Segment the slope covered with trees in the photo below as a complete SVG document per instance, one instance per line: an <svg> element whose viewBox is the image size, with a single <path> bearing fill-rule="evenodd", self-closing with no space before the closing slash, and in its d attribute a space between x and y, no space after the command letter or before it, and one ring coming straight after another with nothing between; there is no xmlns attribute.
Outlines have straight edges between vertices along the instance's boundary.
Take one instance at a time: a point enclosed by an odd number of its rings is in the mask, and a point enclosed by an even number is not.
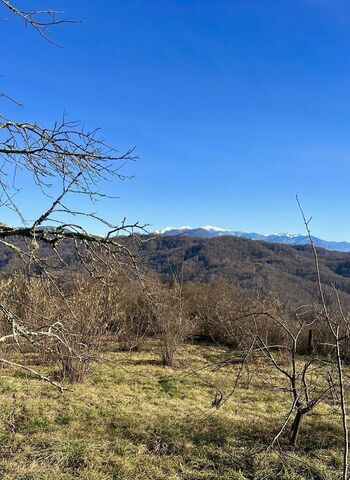
<svg viewBox="0 0 350 480"><path fill-rule="evenodd" d="M291 247L287 246L231 237L224 237L209 239L192 238L187 236L169 237L145 238L140 247L142 260L150 270L157 272L165 283L170 281L174 275L183 278L184 282L209 283L220 280L224 280L246 290L257 290L263 293L273 293L294 307L306 303L312 303L318 300L317 283L313 254L310 246ZM319 259L322 277L327 292L335 284L343 301L350 302L350 254L337 252L332 252L319 249Z"/></svg>

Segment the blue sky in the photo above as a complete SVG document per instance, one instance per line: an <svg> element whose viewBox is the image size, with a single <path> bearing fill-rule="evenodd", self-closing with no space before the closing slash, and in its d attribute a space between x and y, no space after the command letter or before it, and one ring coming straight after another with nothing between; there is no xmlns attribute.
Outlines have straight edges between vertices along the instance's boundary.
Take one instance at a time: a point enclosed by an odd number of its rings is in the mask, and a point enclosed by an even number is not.
<svg viewBox="0 0 350 480"><path fill-rule="evenodd" d="M304 231L295 200L296 192L300 195L307 214L313 215L313 233L326 239L350 240L350 88L350 5L348 1L332 0L122 0L70 0L43 2L66 11L66 17L84 22L57 28L50 36L65 48L51 46L19 22L0 12L0 41L3 46L0 62L0 90L14 96L26 106L19 110L2 102L1 111L12 118L31 120L49 125L65 111L71 119L84 121L88 128L100 127L109 143L123 150L134 145L141 160L126 167L125 173L134 175L134 180L106 185L107 192L120 198L92 207L116 223L125 216L131 221L150 223L154 229L169 225L217 225L227 228L264 233ZM23 193L17 198L30 218L42 209L45 202L28 179L23 177ZM2 212L3 221L14 221L7 212Z"/></svg>

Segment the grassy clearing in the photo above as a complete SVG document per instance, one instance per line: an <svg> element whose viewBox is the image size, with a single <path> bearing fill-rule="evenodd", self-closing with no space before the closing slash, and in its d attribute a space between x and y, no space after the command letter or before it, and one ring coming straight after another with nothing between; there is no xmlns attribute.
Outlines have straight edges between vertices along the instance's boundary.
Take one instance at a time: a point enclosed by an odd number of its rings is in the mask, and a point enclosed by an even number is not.
<svg viewBox="0 0 350 480"><path fill-rule="evenodd" d="M266 448L286 416L289 407L281 393L274 392L263 383L260 376L255 376L249 389L246 378L230 401L214 414L211 405L215 393L209 383L215 383L226 392L231 389L236 367L226 367L216 371L209 369L201 370L201 379L189 371L223 356L223 352L218 347L189 345L183 350L180 367L172 369L159 366L151 346L148 351L137 353L120 353L108 355L109 364L98 365L85 384L74 385L67 393L61 395L50 386L21 373L3 369L0 379L0 478L7 480L71 479L108 480L169 480L320 479L338 479L341 460L341 436L340 423L328 407L321 406L306 420L298 451L292 451L284 444L281 453ZM260 371L262 377L268 372Z"/></svg>

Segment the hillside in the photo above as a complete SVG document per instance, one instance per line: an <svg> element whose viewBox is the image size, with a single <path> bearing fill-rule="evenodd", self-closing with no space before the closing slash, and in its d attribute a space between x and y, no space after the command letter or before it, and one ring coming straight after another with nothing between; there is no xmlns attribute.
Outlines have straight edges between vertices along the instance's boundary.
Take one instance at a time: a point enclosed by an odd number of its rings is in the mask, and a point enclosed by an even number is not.
<svg viewBox="0 0 350 480"><path fill-rule="evenodd" d="M293 247L250 240L233 237L223 237L204 239L185 236L177 237L161 237L145 239L141 246L141 255L143 263L149 267L152 271L156 271L164 281L169 281L174 274L181 274L185 282L213 282L219 280L225 280L243 289L258 290L265 293L270 292L277 295L283 300L295 306L304 303L313 303L318 299L314 259L311 249L309 245ZM329 287L333 284L337 287L343 300L350 301L350 253L330 252L319 248L319 259L323 282Z"/></svg>
<svg viewBox="0 0 350 480"><path fill-rule="evenodd" d="M198 238L182 235L177 237L143 236L140 243L130 238L120 238L138 255L140 265L143 270L154 272L166 283L171 281L174 275L181 276L184 282L210 283L224 280L246 291L258 291L262 293L271 293L278 296L284 304L295 306L317 302L318 295L314 259L310 245L292 246L274 244L229 236L210 238ZM322 280L330 293L332 284L336 286L343 301L350 306L350 254L319 249L318 253ZM66 264L64 270L82 270L82 266L71 242L67 240L59 245L60 256ZM8 274L18 265L17 255L8 248L0 246L0 263L1 273ZM43 257L48 258L53 254L49 247L42 245L40 249Z"/></svg>

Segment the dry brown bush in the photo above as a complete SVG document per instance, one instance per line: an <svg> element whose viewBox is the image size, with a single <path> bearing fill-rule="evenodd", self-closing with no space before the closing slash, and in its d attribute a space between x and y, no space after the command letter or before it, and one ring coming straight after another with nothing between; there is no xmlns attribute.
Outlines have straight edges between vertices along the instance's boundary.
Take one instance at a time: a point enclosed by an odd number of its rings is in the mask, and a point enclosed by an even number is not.
<svg viewBox="0 0 350 480"><path fill-rule="evenodd" d="M23 322L31 333L31 336L19 336L20 349L23 354L36 352L36 362L43 364L60 364L59 376L63 379L71 382L80 381L84 378L101 347L106 330L106 309L105 294L101 283L77 277L70 280L69 285L63 290L48 279L21 276L2 282L0 290L0 295L5 296L11 310ZM42 332L48 325L52 326L51 330L54 335L40 336L39 341L35 336L35 332ZM6 322L2 322L5 330L11 328ZM5 331L2 334L10 333Z"/></svg>
<svg viewBox="0 0 350 480"><path fill-rule="evenodd" d="M144 342L147 336L152 333L152 325L154 325L155 313L154 305L150 300L149 296L141 285L137 284L132 284L124 293L122 300L122 315L114 329L117 334L117 341L120 349L125 350L139 350Z"/></svg>
<svg viewBox="0 0 350 480"><path fill-rule="evenodd" d="M154 318L153 327L154 333L160 338L160 351L161 363L165 366L173 366L175 362L177 354L181 345L191 330L190 323L186 310L182 284L175 281L171 287L157 287L153 292L152 299L154 307Z"/></svg>

